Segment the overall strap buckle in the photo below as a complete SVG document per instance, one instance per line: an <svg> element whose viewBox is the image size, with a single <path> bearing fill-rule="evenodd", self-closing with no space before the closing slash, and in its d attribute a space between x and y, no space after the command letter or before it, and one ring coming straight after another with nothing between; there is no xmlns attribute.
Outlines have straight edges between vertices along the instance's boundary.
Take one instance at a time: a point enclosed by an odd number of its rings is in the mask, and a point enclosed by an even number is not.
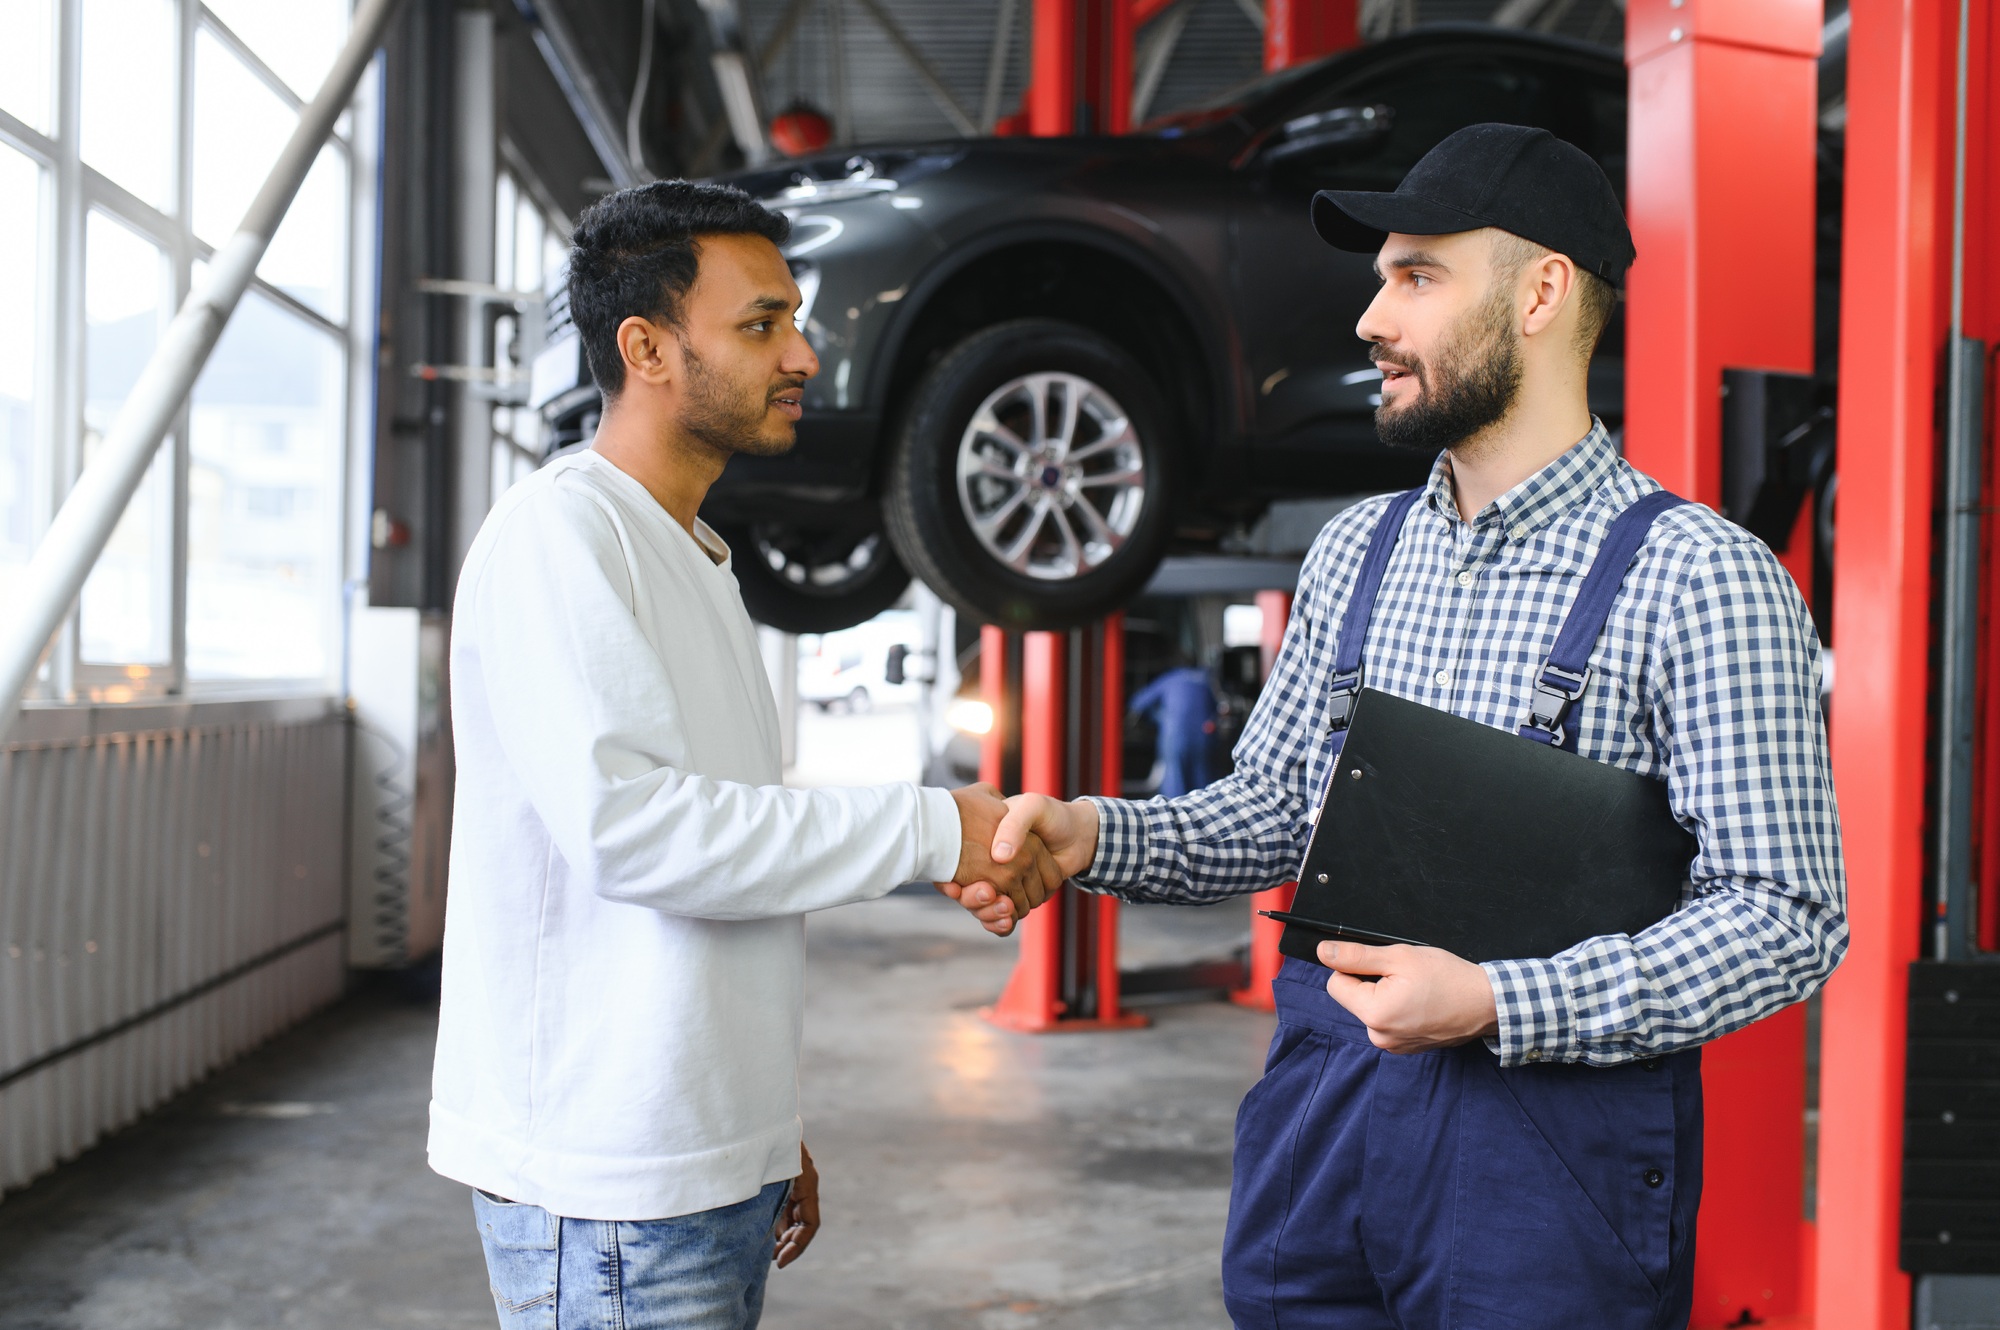
<svg viewBox="0 0 2000 1330"><path fill-rule="evenodd" d="M1519 727L1518 735L1552 746L1564 746L1568 737L1564 724L1570 709L1586 692L1593 677L1593 670L1587 666L1580 671L1571 671L1546 661L1536 680L1529 721Z"/></svg>
<svg viewBox="0 0 2000 1330"><path fill-rule="evenodd" d="M1363 669L1357 668L1351 671L1335 673L1328 686L1327 719L1326 730L1332 733L1344 731L1349 725L1358 695L1363 685Z"/></svg>

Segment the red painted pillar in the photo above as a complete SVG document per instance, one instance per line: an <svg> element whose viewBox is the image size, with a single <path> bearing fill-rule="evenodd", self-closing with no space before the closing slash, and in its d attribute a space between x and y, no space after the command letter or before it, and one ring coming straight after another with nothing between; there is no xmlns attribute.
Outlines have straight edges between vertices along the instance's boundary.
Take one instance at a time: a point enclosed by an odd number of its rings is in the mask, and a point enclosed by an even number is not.
<svg viewBox="0 0 2000 1330"><path fill-rule="evenodd" d="M1816 1303L1821 1330L1902 1330L1910 1321L1910 1280L1898 1268L1908 965L1918 954L1924 896L1932 534L1938 402L1948 316L1956 4L1948 0L1870 0L1854 6L1849 47L1838 441L1839 488L1834 603L1838 669L1830 727L1849 878L1850 950L1826 990L1823 1004ZM1983 86L1982 64L1973 65L1974 89ZM1967 250L1988 244L1972 231Z"/></svg>
<svg viewBox="0 0 2000 1330"><path fill-rule="evenodd" d="M1359 0L1266 0L1264 68L1273 72L1359 45Z"/></svg>
<svg viewBox="0 0 2000 1330"><path fill-rule="evenodd" d="M1122 776L1123 618L1114 613L1100 627L1074 632L1029 632L1020 635L1019 722L1020 789L1067 799L1085 793L1117 793ZM1067 887L1016 925L1020 951L1015 967L997 1002L981 1014L1000 1027L1027 1033L1130 1028L1147 1024L1145 1018L1122 1010L1117 962L1117 900ZM991 625L982 631L982 688L998 719L1007 696L1006 661L1007 634ZM998 756L989 766L996 777L1002 770Z"/></svg>
<svg viewBox="0 0 2000 1330"><path fill-rule="evenodd" d="M1131 0L1035 0L1031 49L1031 79L1025 98L1030 133L1039 136L1124 133L1130 128L1134 11Z"/></svg>
<svg viewBox="0 0 2000 1330"><path fill-rule="evenodd" d="M1284 960L1278 948L1285 925L1262 914L1265 910L1289 911L1296 891L1295 881L1250 896L1250 935L1245 986L1230 993L1232 1002L1265 1011L1276 1009L1271 985ZM1261 611L1260 652L1263 679L1268 680L1282 643L1293 601L1292 594L1278 590L1258 591L1255 601Z"/></svg>
<svg viewBox="0 0 2000 1330"><path fill-rule="evenodd" d="M1628 211L1639 257L1628 281L1625 451L1633 463L1679 494L1719 507L1722 367L1812 370L1816 69L1822 11L1820 0L1767 0L1754 6L1720 0L1632 0L1627 11L1626 57L1630 72ZM1803 1247L1804 1022L1795 1007L1710 1046L1704 1057L1707 1133L1693 1323L1695 1328L1784 1319L1808 1310Z"/></svg>

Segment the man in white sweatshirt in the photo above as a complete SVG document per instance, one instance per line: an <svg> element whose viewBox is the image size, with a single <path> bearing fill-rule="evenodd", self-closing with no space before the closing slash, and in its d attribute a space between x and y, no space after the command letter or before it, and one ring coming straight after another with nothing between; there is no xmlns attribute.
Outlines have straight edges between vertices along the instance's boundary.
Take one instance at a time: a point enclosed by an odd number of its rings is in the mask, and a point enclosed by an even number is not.
<svg viewBox="0 0 2000 1330"><path fill-rule="evenodd" d="M879 896L911 878L974 884L953 892L974 910L1007 897L999 933L1061 883L1046 850L1004 867L986 854L1005 807L991 789L784 789L776 712L725 547L695 514L732 454L784 452L818 360L793 321L801 297L779 249L789 224L734 189L670 180L611 195L583 215L570 258L570 310L607 406L592 449L553 462L503 496L472 543L456 593L450 668L458 775L429 1153L436 1171L469 1185L502 1326L748 1330L758 1321L767 1269L797 1257L818 1227L816 1175L802 1145L797 1090L805 912Z"/></svg>

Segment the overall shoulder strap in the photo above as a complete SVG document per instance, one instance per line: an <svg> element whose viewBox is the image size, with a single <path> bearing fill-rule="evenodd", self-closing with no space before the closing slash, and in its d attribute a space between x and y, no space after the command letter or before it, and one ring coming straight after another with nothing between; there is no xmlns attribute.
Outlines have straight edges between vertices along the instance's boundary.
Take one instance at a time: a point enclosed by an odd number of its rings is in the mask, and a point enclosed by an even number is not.
<svg viewBox="0 0 2000 1330"><path fill-rule="evenodd" d="M1425 491L1421 487L1397 494L1385 508L1373 532L1343 614L1337 636L1332 679L1329 686L1328 724L1333 731L1345 730L1362 682L1362 655L1373 609L1391 556L1409 512Z"/></svg>
<svg viewBox="0 0 2000 1330"><path fill-rule="evenodd" d="M1519 736L1575 752L1576 733L1564 723L1573 705L1584 695L1591 678L1588 659L1604 627L1630 565L1657 516L1687 501L1662 489L1641 497L1613 520L1579 592L1536 679L1530 718L1518 728Z"/></svg>

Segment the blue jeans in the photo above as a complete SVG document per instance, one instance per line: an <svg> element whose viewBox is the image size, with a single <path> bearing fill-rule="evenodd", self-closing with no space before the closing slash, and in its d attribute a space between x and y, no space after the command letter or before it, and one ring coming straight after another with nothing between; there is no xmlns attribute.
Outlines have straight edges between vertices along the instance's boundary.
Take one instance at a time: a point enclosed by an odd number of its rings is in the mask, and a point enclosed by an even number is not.
<svg viewBox="0 0 2000 1330"><path fill-rule="evenodd" d="M472 1201L502 1330L754 1330L760 1318L765 1284L773 1254L773 1230L790 1184L777 1181L744 1202L698 1213L656 1221L599 1221L558 1217L539 1207L499 1200L475 1190Z"/></svg>

